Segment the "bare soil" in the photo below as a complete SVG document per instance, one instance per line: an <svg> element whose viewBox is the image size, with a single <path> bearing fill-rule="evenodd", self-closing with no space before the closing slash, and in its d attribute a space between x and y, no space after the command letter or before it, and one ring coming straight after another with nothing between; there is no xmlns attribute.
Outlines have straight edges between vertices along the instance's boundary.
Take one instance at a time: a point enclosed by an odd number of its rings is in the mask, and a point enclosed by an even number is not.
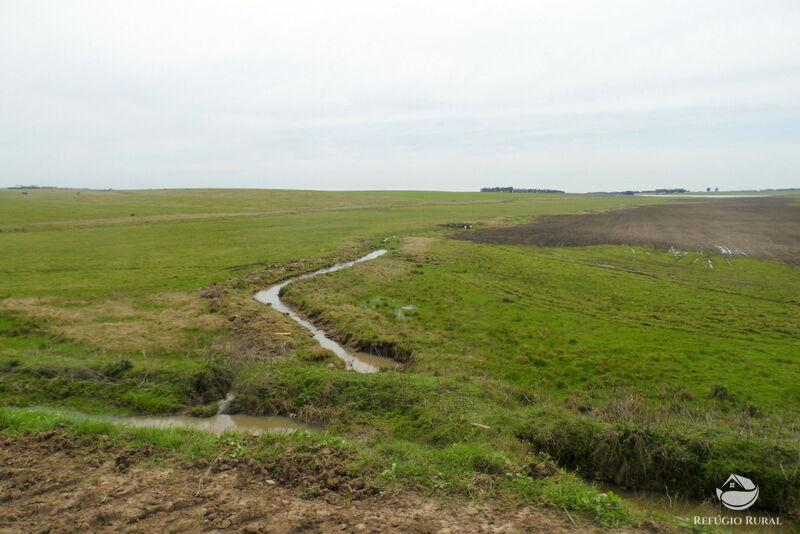
<svg viewBox="0 0 800 534"><path fill-rule="evenodd" d="M323 452L314 468L304 471L249 459L218 461L169 467L150 466L145 460L154 453L146 449L111 449L100 455L75 437L54 430L32 436L0 438L0 533L157 532L232 532L255 533L336 532L479 533L592 533L604 531L590 526L576 526L568 517L552 509L476 503L464 500L442 502L407 491L387 494L368 489L359 479L347 478ZM659 529L648 524L649 533ZM614 532L639 532L631 529Z"/></svg>
<svg viewBox="0 0 800 534"><path fill-rule="evenodd" d="M633 245L649 245L666 248L671 247L693 252L720 253L718 246L726 247L733 254L775 259L794 264L800 263L800 204L787 197L748 198L677 201L672 203L593 214L556 215L539 217L533 223L501 228L489 228L453 234L455 238L485 243L553 247L571 247L610 244Z"/></svg>

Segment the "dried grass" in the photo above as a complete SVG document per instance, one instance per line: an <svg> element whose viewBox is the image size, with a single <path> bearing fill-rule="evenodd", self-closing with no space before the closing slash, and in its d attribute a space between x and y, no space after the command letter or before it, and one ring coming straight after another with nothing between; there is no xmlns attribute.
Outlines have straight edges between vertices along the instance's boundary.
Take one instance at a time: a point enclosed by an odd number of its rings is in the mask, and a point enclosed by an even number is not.
<svg viewBox="0 0 800 534"><path fill-rule="evenodd" d="M438 239L429 237L409 237L404 240L404 245L401 247L400 252L405 255L411 257L424 255L431 247L436 240Z"/></svg>
<svg viewBox="0 0 800 534"><path fill-rule="evenodd" d="M197 295L186 293L164 293L151 296L150 302L161 309L145 309L128 300L95 302L60 299L52 297L38 297L7 299L0 302L0 310L13 312L37 323L57 336L82 344L109 350L175 350L190 344L196 331L217 331L226 323L222 317L208 313L206 303Z"/></svg>
<svg viewBox="0 0 800 534"><path fill-rule="evenodd" d="M647 424L655 422L658 419L656 415L641 396L631 391L625 390L621 390L615 392L611 398L596 412L600 420L611 423L626 423Z"/></svg>

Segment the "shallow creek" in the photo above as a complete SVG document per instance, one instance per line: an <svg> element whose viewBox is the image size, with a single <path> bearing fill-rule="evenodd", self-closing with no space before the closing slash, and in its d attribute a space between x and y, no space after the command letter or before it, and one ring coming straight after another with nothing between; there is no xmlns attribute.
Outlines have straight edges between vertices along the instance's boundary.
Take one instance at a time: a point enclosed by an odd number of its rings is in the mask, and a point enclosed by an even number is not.
<svg viewBox="0 0 800 534"><path fill-rule="evenodd" d="M196 417L179 415L171 416L148 416L110 417L102 419L111 422L136 427L159 428L190 428L217 434L228 431L238 431L256 434L282 432L287 433L302 430L313 430L315 429L287 417L272 416L229 415L225 413L235 397L235 392L229 392L225 399L220 400L218 413L210 417ZM292 282L344 269L359 263L377 258L385 254L387 250L377 250L358 259L294 277L259 292L255 296L256 300L272 307L276 310L285 314L311 332L322 347L330 350L345 362L347 368L364 373L378 372L382 369L398 369L401 364L391 359L361 352L349 351L326 335L325 332L301 317L280 300L280 291Z"/></svg>
<svg viewBox="0 0 800 534"><path fill-rule="evenodd" d="M280 291L293 282L341 270L362 262L373 260L385 254L386 250L380 249L353 261L336 265L309 273L290 278L257 293L255 299L270 306L274 309L289 316L293 320L311 332L314 338L322 347L331 351L344 361L347 368L363 373L377 372L383 369L398 369L401 364L395 360L361 352L350 351L326 335L324 331L309 321L301 317L280 299Z"/></svg>
<svg viewBox="0 0 800 534"><path fill-rule="evenodd" d="M268 433L289 433L301 430L313 430L313 428L302 424L287 417L275 416L258 416L218 414L210 417L172 416L136 416L107 418L108 421L128 426L165 429L166 428L189 428L217 434L229 431L237 431L255 434Z"/></svg>

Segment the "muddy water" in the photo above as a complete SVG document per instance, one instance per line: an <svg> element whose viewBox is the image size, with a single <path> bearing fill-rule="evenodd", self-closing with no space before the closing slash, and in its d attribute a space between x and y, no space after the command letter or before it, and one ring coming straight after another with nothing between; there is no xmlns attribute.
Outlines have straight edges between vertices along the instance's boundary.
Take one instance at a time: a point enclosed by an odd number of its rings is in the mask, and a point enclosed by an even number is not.
<svg viewBox="0 0 800 534"><path fill-rule="evenodd" d="M364 373L378 372L382 369L395 369L400 367L399 363L394 360L360 352L352 352L327 336L325 332L301 317L280 300L280 291L294 281L310 278L318 275L330 273L350 267L358 263L372 260L385 254L387 250L377 250L354 261L335 265L331 267L294 277L259 292L254 296L258 301L271 306L275 310L288 315L292 319L311 332L314 338L322 347L331 351L344 361L347 368Z"/></svg>
<svg viewBox="0 0 800 534"><path fill-rule="evenodd" d="M311 427L304 425L286 417L277 416L261 417L242 415L229 415L219 414L211 417L167 416L137 416L108 418L110 422L136 427L155 428L189 428L217 434L229 431L237 431L255 434L268 433L289 433L301 430L313 430Z"/></svg>
<svg viewBox="0 0 800 534"><path fill-rule="evenodd" d="M313 428L283 416L264 416L232 415L224 414L235 397L235 392L229 392L224 399L218 401L218 413L211 417L173 416L138 416L109 418L111 422L137 427L154 428L189 428L217 434L229 431L236 431L254 434L269 433L289 433L301 430L313 430Z"/></svg>

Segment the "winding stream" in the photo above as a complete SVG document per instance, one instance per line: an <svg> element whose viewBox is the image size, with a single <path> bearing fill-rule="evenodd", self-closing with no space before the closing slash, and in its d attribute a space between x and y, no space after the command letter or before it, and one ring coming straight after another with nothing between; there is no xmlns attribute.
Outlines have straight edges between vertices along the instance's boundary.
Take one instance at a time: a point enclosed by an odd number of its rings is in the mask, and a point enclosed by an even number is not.
<svg viewBox="0 0 800 534"><path fill-rule="evenodd" d="M137 427L160 428L191 428L217 434L234 430L257 434L267 432L292 432L300 430L314 430L314 428L282 416L267 416L229 415L225 413L235 397L235 392L230 391L224 399L220 400L217 414L211 417L169 416L148 416L114 417L105 418L106 421ZM333 272L350 267L356 264L377 258L385 254L387 250L377 250L356 260L293 277L259 292L255 296L256 300L272 307L276 310L287 315L293 320L311 332L322 347L330 350L345 362L347 368L364 373L378 372L382 369L397 368L402 364L391 359L360 352L351 352L327 336L325 332L301 317L280 300L280 290L295 281Z"/></svg>
<svg viewBox="0 0 800 534"><path fill-rule="evenodd" d="M313 430L313 428L286 417L280 416L258 416L217 414L211 417L171 416L146 416L114 417L106 418L107 421L128 426L137 427L166 429L171 428L188 428L218 434L228 431L237 431L255 434L268 433L289 433L301 430Z"/></svg>
<svg viewBox="0 0 800 534"><path fill-rule="evenodd" d="M361 352L352 352L332 339L322 330L309 321L301 317L280 299L281 290L293 282L341 270L362 262L373 260L385 254L387 250L381 249L370 253L356 260L290 278L257 293L255 299L286 315L312 333L314 338L322 347L331 351L338 357L345 362L346 368L363 373L377 372L383 369L394 369L399 368L401 364L391 359Z"/></svg>

